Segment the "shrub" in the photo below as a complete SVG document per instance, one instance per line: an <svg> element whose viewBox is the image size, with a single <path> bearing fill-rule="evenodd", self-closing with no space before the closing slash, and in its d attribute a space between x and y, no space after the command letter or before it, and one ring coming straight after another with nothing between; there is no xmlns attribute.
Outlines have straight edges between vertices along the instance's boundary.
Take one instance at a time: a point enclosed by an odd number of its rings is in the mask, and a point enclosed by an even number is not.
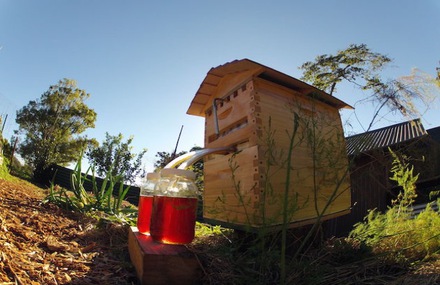
<svg viewBox="0 0 440 285"><path fill-rule="evenodd" d="M350 234L350 237L357 239L371 247L375 253L383 254L386 258L399 262L413 261L423 259L440 250L440 215L434 211L433 212L430 203L422 213L415 217L413 217L411 210L412 205L416 197L415 186L418 176L413 174L413 167L406 162L407 158L400 158L390 150L394 158L392 170L393 175L391 179L397 182L403 189L386 213L382 213L375 210L370 211L363 222L356 224L353 230Z"/></svg>

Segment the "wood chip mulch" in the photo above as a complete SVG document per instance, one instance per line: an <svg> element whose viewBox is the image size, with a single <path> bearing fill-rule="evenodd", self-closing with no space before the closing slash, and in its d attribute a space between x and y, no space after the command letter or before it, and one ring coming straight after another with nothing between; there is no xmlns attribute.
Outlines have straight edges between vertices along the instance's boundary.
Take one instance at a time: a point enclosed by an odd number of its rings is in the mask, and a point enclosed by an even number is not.
<svg viewBox="0 0 440 285"><path fill-rule="evenodd" d="M48 203L42 203L45 196L44 190L24 181L12 182L0 179L0 284L33 284L138 284L135 271L130 262L127 246L128 228L120 225L108 224L102 227L97 227L96 220L76 213L70 212Z"/></svg>
<svg viewBox="0 0 440 285"><path fill-rule="evenodd" d="M89 217L62 209L50 203L43 203L44 197L48 194L43 189L21 180L13 182L0 179L0 285L80 284L139 285L135 270L130 261L127 244L128 227L115 224L108 224L98 227L96 220ZM358 272L349 266L334 266L335 273L330 276L336 278L323 279L327 285L338 284L346 277L347 284L401 284L408 285L431 284L440 284L440 260L438 259L414 268L408 272L384 277L382 272ZM224 273L230 272L229 267L224 271L220 266L207 266L214 260L219 260L217 256L210 256L203 247L199 250L191 248L197 254L204 265L205 276L203 284L235 284L234 277L229 282L225 282ZM352 282L360 276L359 282Z"/></svg>

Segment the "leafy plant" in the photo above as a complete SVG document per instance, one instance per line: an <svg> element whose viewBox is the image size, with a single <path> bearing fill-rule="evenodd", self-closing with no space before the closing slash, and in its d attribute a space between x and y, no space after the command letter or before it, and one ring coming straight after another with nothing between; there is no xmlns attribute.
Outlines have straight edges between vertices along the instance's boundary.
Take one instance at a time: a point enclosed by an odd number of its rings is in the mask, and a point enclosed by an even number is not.
<svg viewBox="0 0 440 285"><path fill-rule="evenodd" d="M87 179L87 177L88 169L86 173L87 174L83 174L81 170L81 158L76 165L73 172L71 176L71 185L72 191L74 194L77 200L84 205L87 205L91 204L91 200L89 196L84 187L84 184Z"/></svg>
<svg viewBox="0 0 440 285"><path fill-rule="evenodd" d="M422 213L415 217L412 214L412 205L416 197L415 186L418 176L413 174L413 167L409 165L406 157L400 157L390 150L394 159L391 171L392 175L390 179L396 181L402 189L397 198L392 202L392 206L384 214L375 210L371 210L363 222L356 224L349 236L364 243L372 248L375 253L383 254L387 258L399 262L419 260L427 257L433 253L440 251L440 216L432 209L430 203Z"/></svg>
<svg viewBox="0 0 440 285"><path fill-rule="evenodd" d="M410 206L413 204L417 196L416 191L416 183L420 174L414 175L414 167L408 163L408 158L403 154L401 159L399 156L389 148L388 149L394 159L392 163L391 173L393 174L389 179L398 183L397 184L403 188L403 191L400 191L396 199L391 202L397 209L397 214L399 214L403 211L408 211Z"/></svg>
<svg viewBox="0 0 440 285"><path fill-rule="evenodd" d="M65 165L75 160L78 153L86 144L95 142L79 135L91 127L94 127L94 123L96 119L96 113L83 102L90 96L83 90L77 88L75 80L65 79L59 81L57 85L53 85L37 100L31 101L17 112L16 121L19 126L19 130L18 134L22 134L24 138L20 144L18 151L28 164L32 166L34 170L33 175L36 182L41 179L45 169L54 163L61 165Z"/></svg>
<svg viewBox="0 0 440 285"><path fill-rule="evenodd" d="M304 72L302 79L311 83L318 88L327 91L331 96L336 90L336 85L344 80L354 83L363 89L367 89L379 81L379 75L377 72L393 60L388 57L379 53L372 52L365 44L351 44L347 49L338 51L336 55L320 55L315 58L315 62L306 62L300 67ZM361 79L365 81L364 86L355 81Z"/></svg>
<svg viewBox="0 0 440 285"><path fill-rule="evenodd" d="M392 59L385 55L374 52L365 44L350 44L346 49L337 51L336 54L328 54L318 55L315 60L306 62L299 67L303 72L302 79L316 87L327 92L331 95L337 92L337 87L341 82L346 81L358 88L364 93L369 95L355 104L362 103L373 102L375 109L368 127L364 129L369 130L380 116L387 109L405 116L409 116L418 117L423 115L417 110L416 106L422 106L428 109L432 103L438 96L440 81L425 73L418 71L413 71L411 75L389 80L382 78L379 72L392 62Z"/></svg>
<svg viewBox="0 0 440 285"><path fill-rule="evenodd" d="M100 211L107 215L107 219L114 219L121 222L134 225L136 216L137 210L132 207L123 207L122 204L131 186L123 184L123 174L113 175L112 171L108 171L100 187L96 179L93 166L89 167L85 173L82 173L81 157L75 167L71 177L71 192L65 189L51 183L50 187L49 194L46 198L47 201L63 206L67 208L83 212L93 212ZM91 182L91 189L86 189L86 182ZM87 174L91 171L92 175Z"/></svg>
<svg viewBox="0 0 440 285"><path fill-rule="evenodd" d="M0 164L0 178L1 178L6 180L10 178L10 175L8 170L7 163L5 158L3 158L3 162L4 163Z"/></svg>
<svg viewBox="0 0 440 285"><path fill-rule="evenodd" d="M121 133L115 136L110 135L106 132L106 137L101 146L91 147L86 155L91 165L93 165L98 175L103 176L108 175L109 171L115 177L119 175L123 175L123 180L130 183L134 183L135 179L138 175L143 176L144 174L141 166L143 157L147 150L143 149L140 153L136 154L132 152L132 144L134 137L129 137L124 143L123 136Z"/></svg>

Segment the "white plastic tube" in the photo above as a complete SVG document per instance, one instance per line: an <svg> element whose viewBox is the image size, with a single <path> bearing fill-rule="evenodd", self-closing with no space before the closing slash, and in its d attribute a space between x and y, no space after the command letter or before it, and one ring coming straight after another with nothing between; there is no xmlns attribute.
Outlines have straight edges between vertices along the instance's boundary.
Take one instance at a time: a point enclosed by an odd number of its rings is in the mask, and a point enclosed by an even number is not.
<svg viewBox="0 0 440 285"><path fill-rule="evenodd" d="M235 148L231 147L221 147L217 148L210 148L198 150L195 154L189 157L183 162L182 162L178 168L179 169L186 169L188 168L205 156L210 154L217 153L227 153L235 151Z"/></svg>
<svg viewBox="0 0 440 285"><path fill-rule="evenodd" d="M173 168L177 167L177 166L193 156L198 152L196 151L192 151L190 152L189 152L176 158L167 164L164 168Z"/></svg>

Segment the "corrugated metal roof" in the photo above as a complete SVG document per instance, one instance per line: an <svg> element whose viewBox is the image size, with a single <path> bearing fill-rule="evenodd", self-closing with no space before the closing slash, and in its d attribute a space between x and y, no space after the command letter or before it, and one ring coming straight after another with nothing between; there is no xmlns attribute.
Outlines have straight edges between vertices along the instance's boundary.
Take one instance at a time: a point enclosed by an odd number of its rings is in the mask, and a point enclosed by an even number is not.
<svg viewBox="0 0 440 285"><path fill-rule="evenodd" d="M366 152L370 150L383 148L424 136L428 134L427 133L419 119L413 120L390 126L375 130L352 136L346 138L347 155L352 155L357 153Z"/></svg>
<svg viewBox="0 0 440 285"><path fill-rule="evenodd" d="M346 103L302 81L266 66L248 59L241 59L232 61L210 69L195 95L188 109L187 114L199 116L205 116L204 112L207 106L211 106L214 97L218 96L219 90L223 80L235 82L237 88L252 77L259 77L271 81L299 92L307 96L312 96L316 99L324 102L329 105L339 109L342 108L353 108Z"/></svg>

